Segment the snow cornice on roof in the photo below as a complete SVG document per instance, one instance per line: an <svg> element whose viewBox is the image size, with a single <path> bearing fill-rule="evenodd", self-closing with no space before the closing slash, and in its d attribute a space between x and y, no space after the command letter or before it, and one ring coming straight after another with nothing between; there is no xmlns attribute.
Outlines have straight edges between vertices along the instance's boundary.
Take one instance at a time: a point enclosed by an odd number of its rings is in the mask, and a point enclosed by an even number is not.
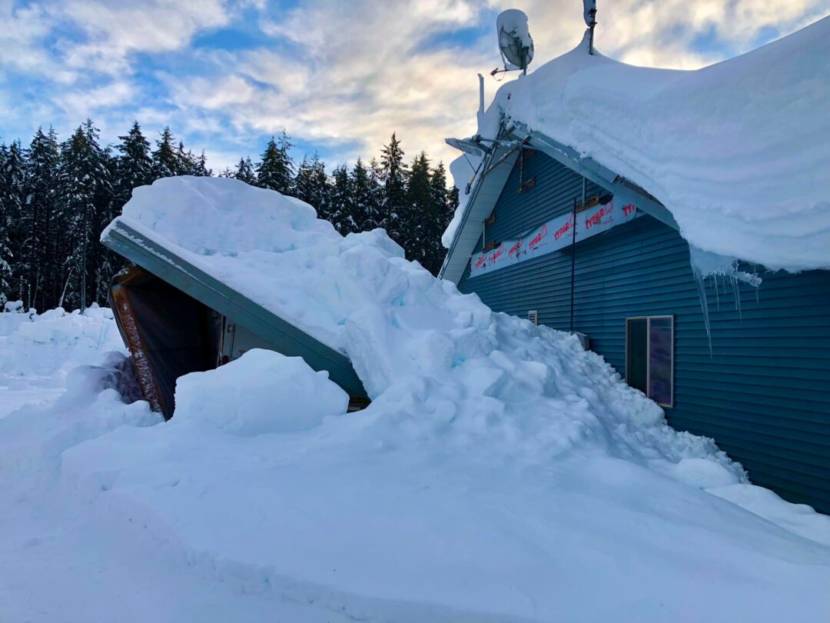
<svg viewBox="0 0 830 623"><path fill-rule="evenodd" d="M531 145L610 190L637 194L645 212L676 228L693 248L775 269L795 271L830 268L830 62L830 18L825 18L795 33L746 54L692 72L636 67L615 61L599 54L588 55L585 41L570 52L501 87L486 112L478 113L478 135L485 139L502 138L505 131ZM486 176L477 176L467 201L462 203L443 240L454 256L460 248L462 221L465 229L477 227L474 205L482 200L476 185L488 186ZM468 174L464 166L452 168L458 186L464 188ZM445 275L456 273L448 268L456 259L448 257Z"/></svg>

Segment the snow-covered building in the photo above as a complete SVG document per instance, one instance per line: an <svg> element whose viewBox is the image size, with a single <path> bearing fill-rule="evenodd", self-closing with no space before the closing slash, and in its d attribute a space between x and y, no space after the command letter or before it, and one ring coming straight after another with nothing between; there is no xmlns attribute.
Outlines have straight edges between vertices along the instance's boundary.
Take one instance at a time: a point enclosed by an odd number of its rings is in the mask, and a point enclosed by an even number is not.
<svg viewBox="0 0 830 623"><path fill-rule="evenodd" d="M452 164L456 183L466 194L443 240L449 251L441 273L465 292L476 292L489 307L563 330L583 333L590 349L604 356L628 382L661 404L674 427L714 438L722 449L745 466L754 482L830 513L830 62L830 21L829 17L797 33L735 59L690 72L635 68L587 51L585 42L569 53L501 87L489 109L478 111L479 132L469 139L448 141L468 153Z"/></svg>

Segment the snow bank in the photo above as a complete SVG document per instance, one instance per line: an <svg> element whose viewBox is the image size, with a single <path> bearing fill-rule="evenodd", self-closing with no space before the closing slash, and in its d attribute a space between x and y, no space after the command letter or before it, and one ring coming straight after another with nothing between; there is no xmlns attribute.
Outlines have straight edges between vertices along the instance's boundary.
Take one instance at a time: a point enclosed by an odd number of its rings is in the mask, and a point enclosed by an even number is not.
<svg viewBox="0 0 830 623"><path fill-rule="evenodd" d="M464 446L498 438L501 449L530 461L543 461L576 448L593 448L645 464L694 457L721 463L739 479L744 478L742 469L724 456L709 439L677 433L666 425L661 408L627 385L600 356L584 351L575 337L492 311L474 295L462 295L452 283L436 279L418 264L404 260L401 249L381 230L341 237L329 223L317 220L312 209L301 202L230 179L219 178L179 177L159 180L151 186L137 189L119 218L166 248L172 249L203 270L349 356L370 397L381 405L417 404L421 420L407 425L421 427L425 435L448 436Z"/></svg>
<svg viewBox="0 0 830 623"><path fill-rule="evenodd" d="M345 392L328 379L328 372L315 372L300 357L287 357L271 351L255 349L217 370L186 375L177 381L176 388L177 420L200 425L207 424L230 433L247 436L271 433L300 431L319 425L326 416L345 415L349 398Z"/></svg>
<svg viewBox="0 0 830 623"><path fill-rule="evenodd" d="M125 405L111 388L100 389L101 366L68 376L74 387L52 406L22 409L0 420L0 579L0 619L19 620L98 620L219 621L232 620L453 622L602 621L625 619L641 621L827 621L830 549L804 537L830 542L830 518L752 491L742 470L706 439L671 430L656 405L626 385L600 357L584 351L575 338L489 309L403 258L382 230L340 238L330 226L308 219L308 207L231 180L178 177L140 190L122 218L292 321L328 339L349 355L374 400L366 410L343 416L344 395L333 383L298 360L256 350L217 370L180 379L175 417L165 423L141 402ZM197 218L199 201L215 221Z"/></svg>
<svg viewBox="0 0 830 623"><path fill-rule="evenodd" d="M12 312L0 313L0 398L0 418L26 404L35 404L54 399L63 390L67 377L77 366L91 364L100 360L102 352L124 352L124 348L110 311L92 306L83 315L77 312L68 313L61 309L51 310L43 314Z"/></svg>
<svg viewBox="0 0 830 623"><path fill-rule="evenodd" d="M648 190L672 212L684 238L700 250L789 270L830 268L830 62L830 18L826 18L798 32L742 56L695 71L670 71L625 65L598 54L589 56L584 40L576 49L501 87L479 126L479 133L486 138L495 138L502 116L509 122L521 123L581 152ZM460 220L461 207L442 240L448 247ZM460 188L467 180L455 180Z"/></svg>
<svg viewBox="0 0 830 623"><path fill-rule="evenodd" d="M111 310L93 306L82 315L77 311L69 313L61 309L51 310L42 314L0 314L0 352L16 353L16 356L0 356L0 375L26 377L48 377L65 374L75 366L99 360L102 351L123 351L124 347L116 327L112 322Z"/></svg>

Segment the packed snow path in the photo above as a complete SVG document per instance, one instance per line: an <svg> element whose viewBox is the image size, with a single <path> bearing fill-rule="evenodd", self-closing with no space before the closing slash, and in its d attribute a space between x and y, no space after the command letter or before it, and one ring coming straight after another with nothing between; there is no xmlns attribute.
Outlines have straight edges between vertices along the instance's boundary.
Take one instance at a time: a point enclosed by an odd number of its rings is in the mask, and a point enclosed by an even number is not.
<svg viewBox="0 0 830 623"><path fill-rule="evenodd" d="M17 379L66 389L55 401L15 410L0 421L0 527L0 620L63 621L147 620L436 621L782 621L826 621L830 615L830 519L748 484L742 469L706 439L671 430L658 407L627 386L600 357L582 350L576 338L492 311L401 257L400 250L381 230L342 238L304 204L230 180L178 178L138 190L123 217L202 267L350 356L374 400L369 408L347 416L344 392L299 360L257 350L215 371L188 375L178 381L176 416L166 424L141 401L126 405L114 390L123 356L103 351L121 349L108 311L0 320L15 325L0 336L2 362L51 360L51 372L38 375L20 367ZM66 373L76 364L97 364Z"/></svg>

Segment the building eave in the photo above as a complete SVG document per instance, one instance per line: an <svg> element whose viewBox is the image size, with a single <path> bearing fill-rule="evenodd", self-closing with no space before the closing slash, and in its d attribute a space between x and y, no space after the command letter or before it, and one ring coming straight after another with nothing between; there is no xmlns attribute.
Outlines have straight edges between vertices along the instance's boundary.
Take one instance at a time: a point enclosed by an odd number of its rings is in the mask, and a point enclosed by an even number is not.
<svg viewBox="0 0 830 623"><path fill-rule="evenodd" d="M494 209L518 156L519 148L525 147L537 150L607 190L622 201L635 203L640 210L678 231L678 224L669 210L644 189L614 172L592 158L582 156L574 149L542 133L529 130L521 124L513 124L502 129L499 140L491 151L485 155L481 172L476 176L460 223L457 228L439 276L458 284L463 276L468 262L483 231L484 221Z"/></svg>

